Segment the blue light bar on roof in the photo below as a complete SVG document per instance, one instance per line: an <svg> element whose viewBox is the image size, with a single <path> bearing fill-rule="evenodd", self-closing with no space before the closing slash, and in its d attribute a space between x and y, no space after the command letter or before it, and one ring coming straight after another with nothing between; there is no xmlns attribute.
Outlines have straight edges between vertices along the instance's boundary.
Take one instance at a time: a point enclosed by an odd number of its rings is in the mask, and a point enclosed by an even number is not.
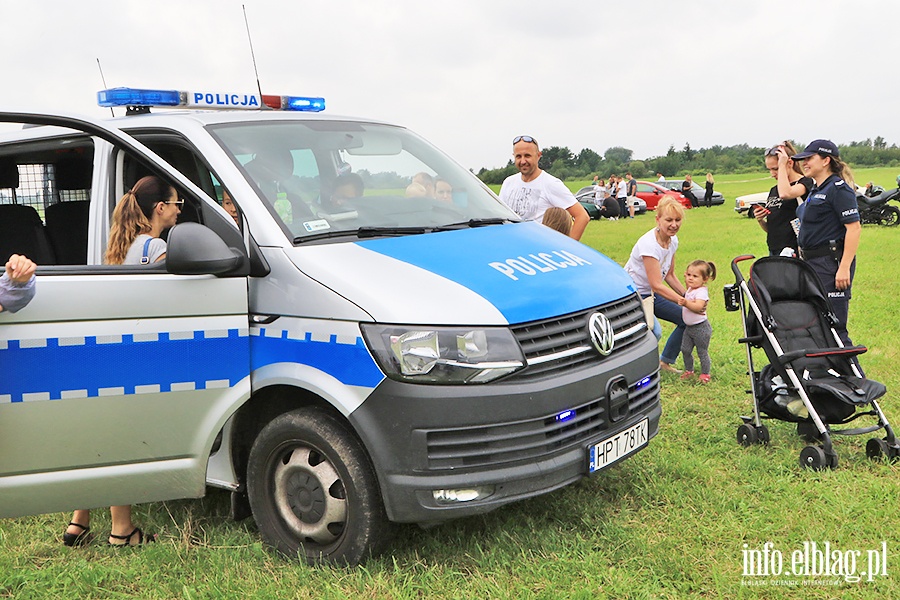
<svg viewBox="0 0 900 600"><path fill-rule="evenodd" d="M124 106L141 107L174 107L235 110L240 109L258 110L265 107L277 110L315 112L319 112L325 109L325 98L315 97L283 96L234 93L199 91L145 90L129 88L115 88L98 92L98 105L106 107Z"/></svg>
<svg viewBox="0 0 900 600"><path fill-rule="evenodd" d="M105 107L130 106L181 106L181 93L173 90L145 90L121 87L98 91L98 105Z"/></svg>
<svg viewBox="0 0 900 600"><path fill-rule="evenodd" d="M325 98L286 96L282 96L282 109L296 111L319 112L325 110Z"/></svg>

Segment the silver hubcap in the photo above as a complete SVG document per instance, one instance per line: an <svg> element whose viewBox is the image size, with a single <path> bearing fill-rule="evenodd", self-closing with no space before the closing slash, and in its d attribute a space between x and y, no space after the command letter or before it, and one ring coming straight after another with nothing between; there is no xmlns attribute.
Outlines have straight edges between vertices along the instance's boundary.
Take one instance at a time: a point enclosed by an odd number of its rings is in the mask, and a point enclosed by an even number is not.
<svg viewBox="0 0 900 600"><path fill-rule="evenodd" d="M321 453L305 447L298 447L284 454L274 473L276 506L285 524L302 539L322 544L333 543L343 532L348 513L348 507L343 485L337 472Z"/></svg>

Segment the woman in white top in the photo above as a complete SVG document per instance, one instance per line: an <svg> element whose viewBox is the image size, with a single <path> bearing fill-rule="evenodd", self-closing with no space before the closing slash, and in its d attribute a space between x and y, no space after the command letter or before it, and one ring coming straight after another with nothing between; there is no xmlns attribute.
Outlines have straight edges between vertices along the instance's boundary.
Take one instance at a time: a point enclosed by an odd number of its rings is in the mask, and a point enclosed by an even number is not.
<svg viewBox="0 0 900 600"><path fill-rule="evenodd" d="M166 250L166 242L160 237L164 231L174 226L184 201L179 199L174 187L155 176L147 176L140 179L121 199L114 210L107 251L105 259L107 264L148 264L164 259Z"/></svg>
<svg viewBox="0 0 900 600"><path fill-rule="evenodd" d="M678 201L666 196L660 202L656 211L656 227L642 236L636 243L624 268L634 280L639 293L643 297L654 296L654 315L658 318L668 321L676 325L675 329L670 335L660 356L660 369L671 372L680 372L673 366L680 352L685 325L680 304L686 291L685 287L676 275L675 264L675 256L678 245L677 233L680 228L684 214L684 208ZM657 321L653 330L657 338L661 337L661 329Z"/></svg>

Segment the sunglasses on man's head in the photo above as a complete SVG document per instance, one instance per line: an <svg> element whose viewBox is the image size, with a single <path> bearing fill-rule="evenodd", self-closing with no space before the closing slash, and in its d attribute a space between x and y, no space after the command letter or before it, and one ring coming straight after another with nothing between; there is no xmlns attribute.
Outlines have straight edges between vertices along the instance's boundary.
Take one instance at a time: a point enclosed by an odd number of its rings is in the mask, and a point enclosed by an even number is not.
<svg viewBox="0 0 900 600"><path fill-rule="evenodd" d="M536 139L530 136L525 135L521 135L514 138L512 143L514 145L519 142L522 141L529 143L533 143L536 145L538 144Z"/></svg>

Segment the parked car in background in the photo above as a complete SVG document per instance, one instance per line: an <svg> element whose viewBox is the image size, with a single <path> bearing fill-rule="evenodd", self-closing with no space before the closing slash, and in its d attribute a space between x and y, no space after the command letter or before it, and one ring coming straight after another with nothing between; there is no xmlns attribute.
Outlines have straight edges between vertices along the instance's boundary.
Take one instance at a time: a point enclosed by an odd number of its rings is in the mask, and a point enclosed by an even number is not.
<svg viewBox="0 0 900 600"><path fill-rule="evenodd" d="M735 200L735 205L734 210L739 214L745 214L750 218L754 218L752 207L759 205L765 205L769 196L770 191L766 191L739 196ZM862 195L866 192L864 187L856 185L857 195Z"/></svg>
<svg viewBox="0 0 900 600"><path fill-rule="evenodd" d="M579 189L575 194L576 199L585 207L591 219L600 219L599 207L594 204L594 191L593 186L587 186ZM638 196L635 214L643 214L647 212L648 208L646 202Z"/></svg>
<svg viewBox="0 0 900 600"><path fill-rule="evenodd" d="M665 196L669 196L680 202L684 207L690 209L692 205L691 201L678 191L674 191L655 183L643 181L637 181L637 196L645 202L648 210L655 210L660 200Z"/></svg>
<svg viewBox="0 0 900 600"><path fill-rule="evenodd" d="M765 204L769 195L768 191L739 196L735 200L735 206L734 210L739 214L746 214L749 218L754 218L752 207Z"/></svg>
<svg viewBox="0 0 900 600"><path fill-rule="evenodd" d="M703 187L693 180L691 191L696 200L696 204L700 206L704 206L705 191L705 187ZM684 179L675 179L671 180L659 181L658 184L676 192L681 192ZM724 204L724 197L720 192L714 191L711 200L711 205L720 205Z"/></svg>

